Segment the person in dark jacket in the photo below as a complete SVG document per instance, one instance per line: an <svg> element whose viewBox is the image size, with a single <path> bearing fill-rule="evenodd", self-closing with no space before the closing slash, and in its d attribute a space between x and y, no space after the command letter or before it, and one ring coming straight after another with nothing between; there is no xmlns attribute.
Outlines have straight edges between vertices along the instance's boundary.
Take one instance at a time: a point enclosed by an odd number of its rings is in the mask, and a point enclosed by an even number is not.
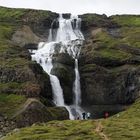
<svg viewBox="0 0 140 140"><path fill-rule="evenodd" d="M84 112L82 113L83 119L84 121L86 118L86 113Z"/></svg>

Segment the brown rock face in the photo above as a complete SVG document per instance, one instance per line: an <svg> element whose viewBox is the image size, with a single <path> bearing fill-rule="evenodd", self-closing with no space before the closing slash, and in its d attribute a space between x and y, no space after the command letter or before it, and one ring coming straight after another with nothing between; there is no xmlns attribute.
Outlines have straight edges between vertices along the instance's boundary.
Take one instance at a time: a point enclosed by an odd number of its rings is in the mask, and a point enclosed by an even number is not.
<svg viewBox="0 0 140 140"><path fill-rule="evenodd" d="M23 127L32 125L34 123L41 122L39 123L43 122L47 122L51 120L65 120L69 118L69 117L68 113L66 109L62 107L50 107L48 108L41 103L41 102L36 99L35 99L31 98L33 99L28 99L24 105L20 110L21 111L17 112L13 118L13 121L14 119L18 127Z"/></svg>
<svg viewBox="0 0 140 140"><path fill-rule="evenodd" d="M40 38L35 34L33 32L29 26L25 25L22 27L14 33L12 37L12 41L15 45L23 47L24 46L27 44L32 44L30 43L34 44L38 44L38 42L41 42L41 38Z"/></svg>

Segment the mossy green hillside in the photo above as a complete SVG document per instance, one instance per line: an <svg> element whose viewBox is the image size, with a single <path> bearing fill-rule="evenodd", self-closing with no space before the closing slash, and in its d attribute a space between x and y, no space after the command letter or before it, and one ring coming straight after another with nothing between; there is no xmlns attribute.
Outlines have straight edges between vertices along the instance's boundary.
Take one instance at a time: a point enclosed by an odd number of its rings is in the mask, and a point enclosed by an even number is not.
<svg viewBox="0 0 140 140"><path fill-rule="evenodd" d="M124 43L132 47L140 48L140 27L124 27L120 29L120 32L121 38L120 42Z"/></svg>
<svg viewBox="0 0 140 140"><path fill-rule="evenodd" d="M98 56L112 59L125 60L129 59L133 57L133 53L130 51L128 52L127 50L123 49L123 46L127 46L126 45L130 47L130 49L133 48L133 49L138 48L140 47L140 27L123 27L119 29L118 28L118 33L120 37L116 38L111 35L110 34L106 29L103 30L95 35L93 41L94 41L94 45L95 49L93 51L93 55L96 56L96 55ZM122 46L122 48L119 47Z"/></svg>
<svg viewBox="0 0 140 140"><path fill-rule="evenodd" d="M103 47L107 47L109 48L122 44L126 44L131 46L129 47L140 47L140 16L138 15L122 15L112 16L108 18L106 16L102 15L91 14L87 14L83 16L82 19L87 25L88 27L92 24L93 27L102 27L102 30L95 35L93 36L93 40L94 46L99 46L99 48ZM107 23L110 22L109 26L103 26L103 25ZM110 29L115 33L110 34ZM115 27L116 28L112 27L113 24ZM115 26L115 25L119 25L120 26ZM116 50L119 48L115 48ZM102 26L100 26L101 23ZM98 26L95 25L97 24ZM112 35L113 34L115 35Z"/></svg>
<svg viewBox="0 0 140 140"><path fill-rule="evenodd" d="M127 140L136 140L140 139L140 132L139 134L140 127L140 123L139 125L140 119L140 100L137 100L133 105L128 108L129 109L121 113L117 114L114 116L108 119L103 121L102 123L104 127L104 131L108 136L111 140L120 140L118 139Z"/></svg>
<svg viewBox="0 0 140 140"><path fill-rule="evenodd" d="M130 58L131 58L131 54L127 53L123 51L114 49L105 48L103 49L99 50L101 51L95 51L93 55L96 57L97 56L104 58L109 58L107 59L113 60L124 61Z"/></svg>
<svg viewBox="0 0 140 140"><path fill-rule="evenodd" d="M12 23L12 21L19 21L24 14L25 14L26 10L24 9L14 9L2 7L0 7L0 21L7 20L9 21L10 19Z"/></svg>
<svg viewBox="0 0 140 140"><path fill-rule="evenodd" d="M111 19L118 24L122 26L136 26L140 27L140 16L138 15L117 15L115 16L111 16Z"/></svg>
<svg viewBox="0 0 140 140"><path fill-rule="evenodd" d="M46 124L31 126L33 127L25 128L21 129L18 133L15 134L5 138L7 140L14 140L12 139L19 140L24 140L22 139L31 140L47 140L45 139L52 140L72 140L89 140L93 139L95 140L99 140L101 139L95 131L94 131L96 127L95 122L91 121L60 121L62 122L57 121L53 121Z"/></svg>
<svg viewBox="0 0 140 140"><path fill-rule="evenodd" d="M5 23L7 24L3 23L1 24L0 25L0 40L5 39L10 39L12 35L12 32L13 34L15 29L16 29L15 25L9 24Z"/></svg>
<svg viewBox="0 0 140 140"><path fill-rule="evenodd" d="M0 114L2 114L10 118L10 116L11 118L13 114L14 116L14 113L18 110L20 106L24 104L26 100L25 96L18 95L12 94L0 94ZM14 87L16 84L13 84Z"/></svg>
<svg viewBox="0 0 140 140"><path fill-rule="evenodd" d="M93 47L96 49L92 49L92 53L93 57L97 57L106 58L111 60L115 60L124 61L132 57L132 54L124 51L117 47L116 46L120 44L121 41L123 45L123 41L120 40L122 39L115 38L108 33L107 30L102 30L102 31L96 34L93 39L94 42Z"/></svg>
<svg viewBox="0 0 140 140"><path fill-rule="evenodd" d="M6 21L15 22L13 23L17 22L19 23L24 22L28 22L28 21L32 22L36 21L36 22L40 20L41 19L47 18L51 16L52 15L54 15L49 11L38 10L26 9L20 9L14 8L14 9L12 8L0 7L0 21Z"/></svg>
<svg viewBox="0 0 140 140"><path fill-rule="evenodd" d="M89 140L93 140L93 139L97 140L101 140L104 138L102 134L104 134L110 140L136 140L140 139L140 132L139 134L140 126L139 122L140 120L140 100L137 100L136 102L125 111L115 115L107 119L101 119L97 121L92 120L84 121L56 121L50 122L46 124L35 125L31 127L25 128L22 129L15 133L12 133L6 136L4 140L14 140L12 139L19 140L24 140L22 139L31 140L45 140L47 139L52 140L56 139L65 140L65 139L70 140L85 140L85 139Z"/></svg>

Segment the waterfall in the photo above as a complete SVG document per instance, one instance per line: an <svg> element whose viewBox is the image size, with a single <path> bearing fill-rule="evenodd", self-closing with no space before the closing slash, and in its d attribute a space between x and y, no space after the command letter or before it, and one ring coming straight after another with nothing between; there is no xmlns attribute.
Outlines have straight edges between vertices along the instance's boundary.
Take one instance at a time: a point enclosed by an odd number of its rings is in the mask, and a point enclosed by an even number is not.
<svg viewBox="0 0 140 140"><path fill-rule="evenodd" d="M75 105L78 106L80 106L81 102L81 91L80 82L80 78L78 66L78 61L79 60L75 59L75 78L73 90L75 94L75 98L74 102L75 100Z"/></svg>
<svg viewBox="0 0 140 140"><path fill-rule="evenodd" d="M51 28L49 32L48 42L40 42L38 46L38 48L32 55L32 60L33 60L40 64L44 70L49 75L53 93L53 101L56 105L57 106L63 106L68 110L70 119L74 119L78 115L81 119L82 117L82 108L80 107L81 101L81 96L80 77L78 67L78 59L83 42L84 38L84 37L80 30L81 24L81 19L76 16L71 16L70 19L64 19L62 15L63 14L60 14L57 22L59 23L59 27L57 29L53 29L53 26L54 22L52 23ZM63 95L63 90L61 86L60 82L57 76L51 74L51 71L53 67L52 61L54 53L68 53L75 61L75 80L73 85L73 89L74 95L73 104L69 106L65 104L64 98Z"/></svg>

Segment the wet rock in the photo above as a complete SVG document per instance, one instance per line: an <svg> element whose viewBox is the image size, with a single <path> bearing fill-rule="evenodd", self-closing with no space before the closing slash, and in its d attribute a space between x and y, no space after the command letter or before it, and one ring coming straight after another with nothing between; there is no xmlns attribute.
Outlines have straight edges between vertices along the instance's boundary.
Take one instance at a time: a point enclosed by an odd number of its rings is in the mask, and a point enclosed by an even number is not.
<svg viewBox="0 0 140 140"><path fill-rule="evenodd" d="M75 78L74 67L74 60L67 54L57 54L59 55L55 55L53 59L53 64L54 66L52 70L51 71L52 74L57 76L59 78L61 86L62 86L65 102L67 104L72 104L73 102L73 83Z"/></svg>
<svg viewBox="0 0 140 140"><path fill-rule="evenodd" d="M69 13L65 13L67 14L63 14L63 18L66 19L70 19L71 14Z"/></svg>
<svg viewBox="0 0 140 140"><path fill-rule="evenodd" d="M28 45L27 43L24 47L24 48L32 50L37 50L38 48L38 44L30 43Z"/></svg>

